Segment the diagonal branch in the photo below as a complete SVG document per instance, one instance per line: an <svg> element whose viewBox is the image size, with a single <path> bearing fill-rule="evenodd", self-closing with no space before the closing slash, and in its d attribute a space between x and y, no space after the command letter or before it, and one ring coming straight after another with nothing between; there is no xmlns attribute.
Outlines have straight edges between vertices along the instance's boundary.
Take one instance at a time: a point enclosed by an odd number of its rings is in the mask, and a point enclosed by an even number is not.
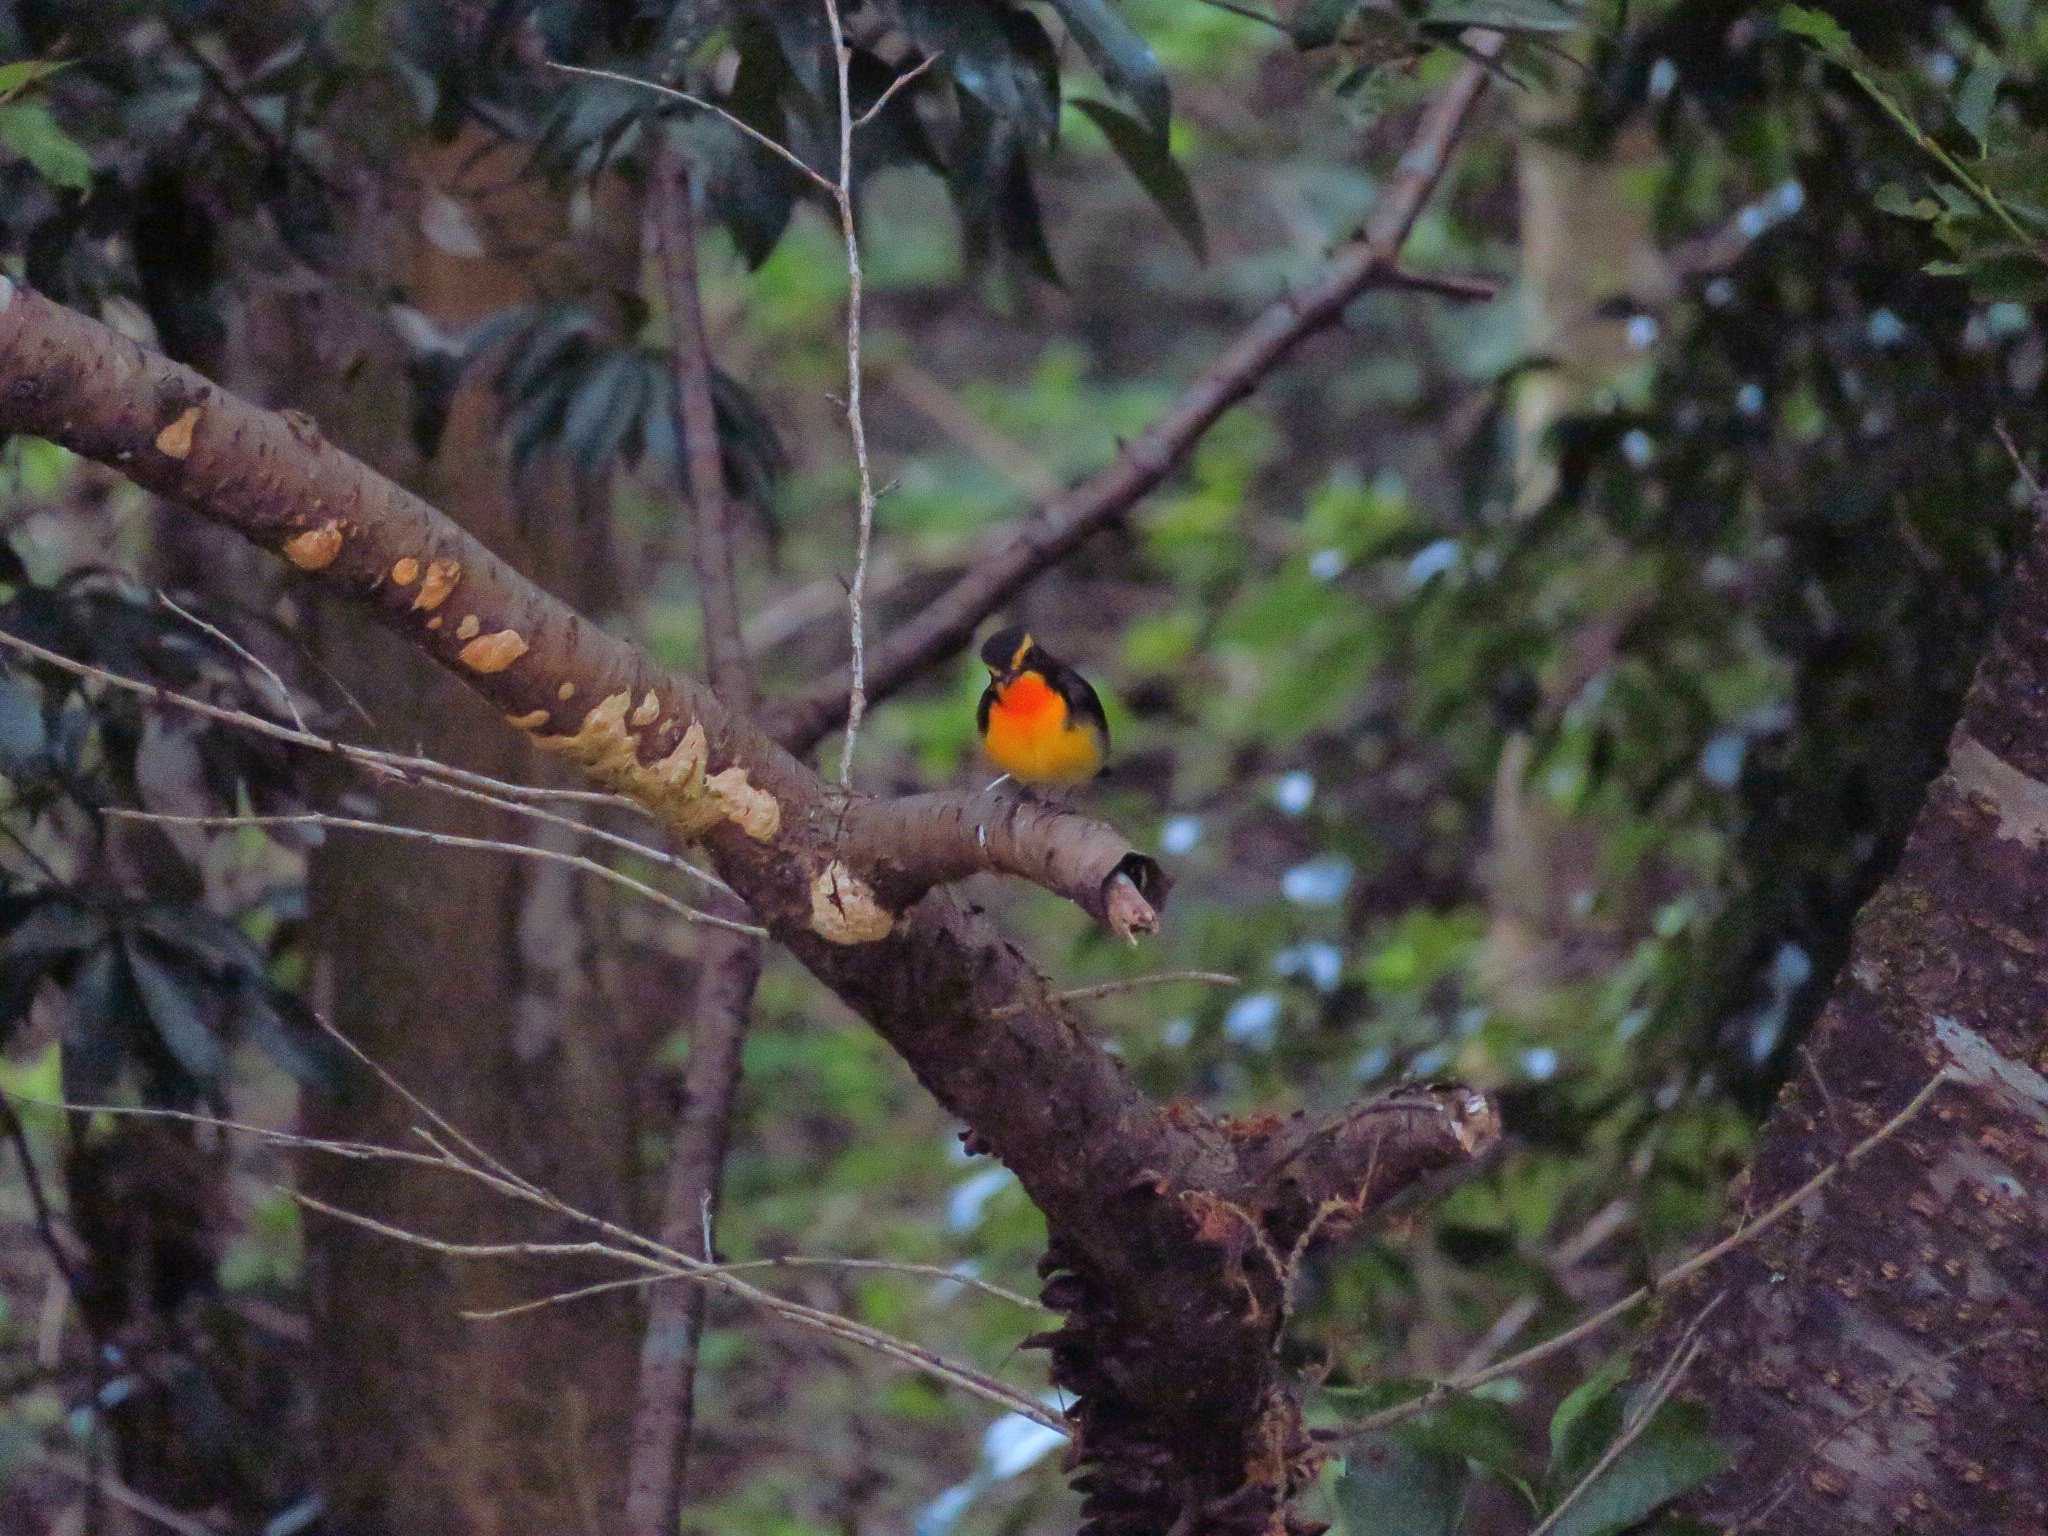
<svg viewBox="0 0 2048 1536"><path fill-rule="evenodd" d="M1321 275L1305 289L1273 303L1233 342L1157 421L1129 443L1111 465L1027 517L1011 542L967 571L951 588L894 631L866 664L863 691L870 702L893 693L935 662L964 646L982 621L1044 571L1124 514L1166 479L1214 423L1281 365L1303 341L1336 322L1351 303L1367 290L1408 280L1397 264L1401 249L1449 165L1454 150L1488 84L1485 63L1473 61L1428 106L1370 218L1357 238L1337 250ZM768 712L764 724L791 751L806 752L846 717L849 684L842 676ZM1489 60L1500 50L1500 34L1474 30L1465 39L1478 60Z"/></svg>
<svg viewBox="0 0 2048 1536"><path fill-rule="evenodd" d="M929 897L938 883L988 869L1040 882L1127 934L1157 926L1166 875L1107 825L1044 806L955 793L891 802L830 787L698 680L670 672L541 591L429 505L325 441L309 420L263 411L86 318L0 279L0 430L43 435L273 550L323 589L370 611L504 713L509 725L584 769L602 790L633 797L680 840L697 842L770 933L899 1052L928 1091L1010 1168L1049 1223L1046 1298L1068 1321L1046 1338L1056 1382L1072 1392L1098 1511L1116 1502L1164 1528L1182 1506L1215 1512L1214 1530L1268 1529L1313 1477L1315 1452L1274 1344L1284 1321L1283 1275L1244 1261L1251 1249L1282 1251L1294 1206L1323 1191L1362 1217L1426 1173L1468 1166L1498 1140L1485 1099L1449 1089L1359 1111L1344 1133L1288 1139L1284 1178L1240 1128L1149 1100L1052 992L1024 954L967 904Z"/></svg>

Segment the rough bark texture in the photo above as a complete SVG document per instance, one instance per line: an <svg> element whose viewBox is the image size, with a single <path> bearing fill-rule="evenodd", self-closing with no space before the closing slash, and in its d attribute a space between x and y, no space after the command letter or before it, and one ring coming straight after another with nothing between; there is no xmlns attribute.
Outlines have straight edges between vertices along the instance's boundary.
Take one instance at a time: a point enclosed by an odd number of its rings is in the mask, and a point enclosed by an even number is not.
<svg viewBox="0 0 2048 1536"><path fill-rule="evenodd" d="M344 1033L521 1172L587 1210L631 1221L636 1098L627 1028L605 990L603 895L561 866L342 833L314 855L310 880L317 999ZM358 1536L434 1531L457 1536L602 1529L618 1511L638 1308L624 1297L499 1324L465 1321L461 1311L508 1304L568 1282L558 1273L467 1264L401 1247L347 1224L309 1217L307 1239L315 1322L325 1493L341 1527ZM250 320L278 346L269 363L281 396L429 495L549 589L602 612L616 596L606 518L582 516L559 477L514 487L495 436L495 405L481 380L458 394L433 459L422 463L412 439L405 362L380 305L352 303L348 285ZM547 768L454 680L352 610L337 604L319 618L324 662L373 718L380 740L502 777L533 779ZM529 264L447 254L421 235L420 190L407 179L367 177L351 214L352 265L450 330L535 294ZM308 1157L300 1173L306 1191L342 1208L456 1241L559 1236L477 1197L473 1186L380 1165ZM466 207L479 231L507 226L536 242L565 224L561 209L515 177L509 151L459 174L473 143L407 158L406 169L428 184L511 185ZM344 1105L308 1104L316 1134L408 1145L414 1116L390 1095L371 1094ZM485 807L415 796L399 809L406 819L459 835L518 840L530 831Z"/></svg>
<svg viewBox="0 0 2048 1536"><path fill-rule="evenodd" d="M2048 504L2016 573L1997 632L1896 871L1858 917L1849 957L1810 1041L1811 1068L1785 1088L1741 1202L1752 1211L1780 1198L1884 1122L1940 1069L1955 1075L1921 1115L1768 1235L1700 1275L1671 1309L1648 1361L1717 1296L1689 1383L1737 1454L1733 1468L1694 1501L1694 1512L1722 1528L1827 1536L1883 1532L2030 1533L2048 1530L2048 1026L2044 923L2048 918Z"/></svg>

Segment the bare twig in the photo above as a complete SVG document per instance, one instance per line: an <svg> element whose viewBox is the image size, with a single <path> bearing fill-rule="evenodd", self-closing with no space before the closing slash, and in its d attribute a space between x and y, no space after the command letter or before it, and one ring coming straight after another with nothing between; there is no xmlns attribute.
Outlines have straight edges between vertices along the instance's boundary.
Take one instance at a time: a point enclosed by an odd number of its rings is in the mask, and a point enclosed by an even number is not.
<svg viewBox="0 0 2048 1536"><path fill-rule="evenodd" d="M385 1237L449 1257L479 1259L506 1257L601 1257L642 1270L651 1277L684 1279L718 1288L770 1314L879 1353L1065 1434L1068 1426L1035 1399L989 1375L918 1345L845 1317L774 1295L737 1277L728 1267L702 1261L574 1206L534 1184L494 1172L495 1159L474 1163L434 1137L422 1133L434 1155L364 1143L332 1142L198 1114L147 1107L62 1104L54 1107L84 1114L106 1113L174 1120L259 1136L267 1143L359 1159L392 1161L438 1169L471 1179L486 1188L576 1222L611 1241L471 1243L446 1242L296 1193L294 1198L311 1209ZM435 1114L435 1122L466 1147L475 1145ZM421 1102L407 1092L408 1104Z"/></svg>
<svg viewBox="0 0 2048 1536"><path fill-rule="evenodd" d="M1060 1003L1089 1001L1155 986L1177 983L1188 983L1219 987L1234 987L1242 984L1241 979L1226 973L1192 970L1158 973L1069 989L1052 994L1051 1000ZM1007 1004L991 1010L988 1017L994 1020L1017 1016L1027 1010L1027 1004Z"/></svg>
<svg viewBox="0 0 2048 1536"><path fill-rule="evenodd" d="M557 863L614 883L688 921L757 937L766 937L765 928L708 913L683 903L667 893L586 856L540 846L456 834L321 812L309 812L268 815L177 815L124 807L109 807L105 813L115 818L167 825L219 829L249 827L307 826L355 831L420 840L440 847L503 853Z"/></svg>
<svg viewBox="0 0 2048 1536"><path fill-rule="evenodd" d="M1689 1325L1680 1342L1625 1419L1618 1433L1581 1479L1568 1490L1529 1536L1548 1536L1583 1494L1598 1481L1645 1431L1691 1367L1704 1345L1697 1335L1704 1322L1725 1297L1725 1292L1715 1297Z"/></svg>
<svg viewBox="0 0 2048 1536"><path fill-rule="evenodd" d="M1953 1075L1946 1067L1931 1078L1896 1115L1834 1163L1830 1164L1760 1215L1738 1227L1736 1231L1552 1338L1476 1371L1435 1383L1420 1395L1343 1426L1314 1432L1319 1440L1346 1440L1383 1429L1430 1411L1452 1395L1469 1392L1486 1383L1523 1370L1584 1340L1646 1301L1691 1277L1768 1231L1792 1211L1903 1128Z"/></svg>
<svg viewBox="0 0 2048 1536"><path fill-rule="evenodd" d="M715 103L661 83L611 71L548 60L548 67L563 73L643 88L711 113L787 163L830 195L837 191L832 180L808 165L795 152Z"/></svg>
<svg viewBox="0 0 2048 1536"><path fill-rule="evenodd" d="M1000 551L974 565L946 592L892 634L850 688L836 680L770 714L774 732L790 749L805 751L850 713L855 696L869 703L898 689L932 663L966 643L982 619L1092 535L1121 516L1165 479L1216 421L1247 396L1305 340L1335 322L1363 291L1401 281L1398 253L1450 163L1451 155L1489 80L1484 62L1468 64L1425 110L1365 229L1336 252L1312 284L1269 305L1152 426L1128 443L1111 465L1038 510ZM1465 42L1482 61L1499 52L1500 34L1471 29Z"/></svg>
<svg viewBox="0 0 2048 1536"><path fill-rule="evenodd" d="M1059 494L1059 484L1038 455L1006 436L969 409L946 384L909 359L898 359L888 362L882 382L935 425L1036 500L1048 500Z"/></svg>
<svg viewBox="0 0 2048 1536"><path fill-rule="evenodd" d="M221 706L153 683L131 678L50 650L9 632L0 631L0 645L71 673L270 738L337 757L386 777L405 782L441 780L492 792L509 800L532 801L554 800L611 806L649 814L630 797L609 792L529 786L496 779L428 758L363 747L283 725L247 712Z"/></svg>
<svg viewBox="0 0 2048 1536"><path fill-rule="evenodd" d="M215 1526L183 1514L134 1489L107 1473L94 1471L87 1463L56 1451L38 1450L33 1457L36 1464L91 1489L158 1526L185 1536L222 1536Z"/></svg>
<svg viewBox="0 0 2048 1536"><path fill-rule="evenodd" d="M1293 33L1286 23L1273 16L1246 5L1241 5L1232 0L1202 0L1205 4L1274 29L1291 38Z"/></svg>
<svg viewBox="0 0 2048 1536"><path fill-rule="evenodd" d="M1800 1486L1798 1475L1806 1465L1860 1422L1881 1409L1889 1407L1913 1382L1967 1353L1984 1348L2004 1335L2000 1333L1986 1338L1971 1339L1954 1346L1897 1374L1883 1391L1840 1420L1787 1467L1753 1513L1741 1517L1740 1523L1725 1526L1726 1536L1739 1536L1760 1528Z"/></svg>
<svg viewBox="0 0 2048 1536"><path fill-rule="evenodd" d="M1052 1310L1025 1295L942 1266L891 1261L797 1256L722 1263L714 1266L718 1273L728 1275L768 1269L815 1269L872 1271L928 1277L979 1292L1040 1314ZM608 1280L498 1308L462 1312L463 1318L481 1321L498 1320L623 1289L660 1285L679 1276L655 1274Z"/></svg>
<svg viewBox="0 0 2048 1536"><path fill-rule="evenodd" d="M223 630L185 609L161 589L156 594L160 604L252 665L271 683L300 731L311 734L294 696L281 677L265 662Z"/></svg>
<svg viewBox="0 0 2048 1536"><path fill-rule="evenodd" d="M862 363L861 359L863 279L852 193L852 145L854 126L850 105L849 56L837 0L823 0L831 33L837 79L839 124L838 180L832 188L845 247L848 282L846 337L848 385L846 415L858 471L858 528L855 569L847 590L851 656L845 720L846 726L839 767L839 784L849 787L856 742L866 708L866 656L863 608L872 535L875 499L862 410Z"/></svg>
<svg viewBox="0 0 2048 1536"><path fill-rule="evenodd" d="M2028 491L2031 502L2038 508L2044 503L2044 489L2041 482L2027 464L2006 423L2002 419L1993 421L1993 431Z"/></svg>
<svg viewBox="0 0 2048 1536"><path fill-rule="evenodd" d="M221 723L337 757L376 780L399 783L485 803L512 814L570 829L730 893L731 888L714 874L677 855L546 809L540 802L554 800L626 808L644 815L644 810L628 798L604 792L528 786L492 778L428 758L398 754L352 744L287 727L246 712L221 706L72 659L0 630L0 645L20 651L75 675L102 682Z"/></svg>
<svg viewBox="0 0 2048 1536"><path fill-rule="evenodd" d="M24 1126L12 1104L4 1095L0 1095L0 1127L15 1152L29 1197L35 1229L59 1276L73 1299L82 1294L80 1278L58 1232L55 1218Z"/></svg>
<svg viewBox="0 0 2048 1536"><path fill-rule="evenodd" d="M937 63L943 54L934 53L925 56L913 66L896 77L874 102L853 122L852 127L855 131L865 127L886 108L890 101L902 90Z"/></svg>

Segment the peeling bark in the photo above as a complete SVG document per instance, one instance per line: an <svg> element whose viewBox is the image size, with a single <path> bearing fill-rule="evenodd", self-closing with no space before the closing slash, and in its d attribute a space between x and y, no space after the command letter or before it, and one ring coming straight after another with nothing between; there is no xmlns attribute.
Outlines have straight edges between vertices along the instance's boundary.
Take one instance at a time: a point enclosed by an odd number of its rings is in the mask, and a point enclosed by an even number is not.
<svg viewBox="0 0 2048 1536"><path fill-rule="evenodd" d="M1766 1236L1698 1276L1673 1306L1643 1358L1654 1360L1701 1307L1719 1298L1688 1384L1738 1455L1732 1469L1692 1500L1692 1512L1725 1529L1850 1536L1876 1531L2033 1533L2048 1529L2048 1026L2048 511L2046 502L1948 750L1894 873L1858 917L1847 962L1810 1039L1810 1068L1781 1094L1742 1199L1753 1210L1780 1198L1881 1123L1944 1066L1955 1076L1923 1114Z"/></svg>

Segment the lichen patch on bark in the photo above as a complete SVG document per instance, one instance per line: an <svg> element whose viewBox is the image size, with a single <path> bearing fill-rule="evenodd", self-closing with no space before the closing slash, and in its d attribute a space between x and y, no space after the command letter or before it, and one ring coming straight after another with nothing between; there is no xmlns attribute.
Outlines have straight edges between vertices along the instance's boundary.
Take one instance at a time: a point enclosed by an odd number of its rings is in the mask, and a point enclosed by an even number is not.
<svg viewBox="0 0 2048 1536"><path fill-rule="evenodd" d="M770 842L779 832L781 824L781 808L774 795L751 784L744 768L733 766L713 775L706 782L706 791L718 805L723 815L756 841Z"/></svg>
<svg viewBox="0 0 2048 1536"><path fill-rule="evenodd" d="M633 724L647 716L645 701L636 709L630 693L621 690L592 707L574 733L534 736L536 746L569 759L605 788L630 796L653 811L673 833L687 840L697 840L721 821L731 821L756 840L771 841L781 829L781 807L772 794L753 785L744 769L734 766L707 777L709 746L703 726L694 720L668 754L652 763L643 763L638 752L642 733Z"/></svg>
<svg viewBox="0 0 2048 1536"><path fill-rule="evenodd" d="M188 458L193 448L196 428L203 415L201 407L194 405L188 407L159 431L154 440L155 448L174 460L182 461Z"/></svg>
<svg viewBox="0 0 2048 1536"><path fill-rule="evenodd" d="M480 674L492 674L503 671L528 652L528 643L516 630L506 629L471 639L458 654L463 666Z"/></svg>
<svg viewBox="0 0 2048 1536"><path fill-rule="evenodd" d="M890 936L897 919L877 902L874 891L842 862L835 859L816 875L811 884L811 927L828 942L843 945L877 942Z"/></svg>
<svg viewBox="0 0 2048 1536"><path fill-rule="evenodd" d="M203 413L201 407L194 405L187 408L159 431L154 440L155 447L170 458L181 461L189 457L193 447L195 431Z"/></svg>
<svg viewBox="0 0 2048 1536"><path fill-rule="evenodd" d="M412 605L415 611L431 611L441 606L454 589L461 576L461 564L456 560L434 560L429 563L421 588Z"/></svg>
<svg viewBox="0 0 2048 1536"><path fill-rule="evenodd" d="M2034 847L2048 845L2048 785L2021 772L1968 734L1959 735L1951 751L1947 771L1962 795L1985 806L1998 818L1998 836Z"/></svg>
<svg viewBox="0 0 2048 1536"><path fill-rule="evenodd" d="M282 554L297 568L310 572L321 570L332 564L342 550L344 539L340 524L334 520L315 528L306 530L286 540L282 547Z"/></svg>

